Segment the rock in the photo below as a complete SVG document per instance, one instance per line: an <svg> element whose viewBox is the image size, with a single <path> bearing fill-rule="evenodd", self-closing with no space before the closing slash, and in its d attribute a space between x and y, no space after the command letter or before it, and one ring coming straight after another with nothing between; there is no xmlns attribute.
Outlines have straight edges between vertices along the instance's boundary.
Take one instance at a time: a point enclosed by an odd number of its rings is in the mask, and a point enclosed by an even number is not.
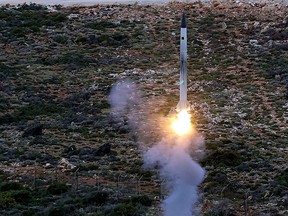
<svg viewBox="0 0 288 216"><path fill-rule="evenodd" d="M288 195L287 195L283 197L283 206L288 207Z"/></svg>
<svg viewBox="0 0 288 216"><path fill-rule="evenodd" d="M53 165L50 163L46 163L43 167L47 169L53 168Z"/></svg>
<svg viewBox="0 0 288 216"><path fill-rule="evenodd" d="M68 15L67 18L70 19L75 19L79 17L81 15L77 14L74 14L72 13Z"/></svg>
<svg viewBox="0 0 288 216"><path fill-rule="evenodd" d="M83 91L72 95L70 95L66 98L65 99L63 103L65 107L66 106L71 107L71 106L78 105L84 102L89 101L90 97L91 97L91 93L87 91Z"/></svg>
<svg viewBox="0 0 288 216"><path fill-rule="evenodd" d="M95 149L87 148L83 148L79 149L79 155L81 156L91 154L94 150Z"/></svg>
<svg viewBox="0 0 288 216"><path fill-rule="evenodd" d="M131 128L127 125L122 125L124 126L119 127L118 132L121 134L125 134L129 133L130 129Z"/></svg>
<svg viewBox="0 0 288 216"><path fill-rule="evenodd" d="M75 145L71 145L69 146L65 148L64 147L63 153L65 154L73 152L77 150L76 146Z"/></svg>
<svg viewBox="0 0 288 216"><path fill-rule="evenodd" d="M72 170L76 168L76 166L69 162L67 159L63 158L59 161L58 166L58 168L62 170L63 172L65 171Z"/></svg>
<svg viewBox="0 0 288 216"><path fill-rule="evenodd" d="M81 158L81 160L91 162L98 160L99 159L92 154L86 154L88 155L83 155L79 158Z"/></svg>
<svg viewBox="0 0 288 216"><path fill-rule="evenodd" d="M24 101L22 102L36 103L40 103L44 100L42 98L38 96L34 96L33 94L25 92L25 93L19 95L19 100Z"/></svg>
<svg viewBox="0 0 288 216"><path fill-rule="evenodd" d="M251 48L250 51L251 54L255 54L260 53L264 51L264 47L263 46L258 44L258 40L251 40L250 39L249 44Z"/></svg>
<svg viewBox="0 0 288 216"><path fill-rule="evenodd" d="M218 181L216 182L224 183L228 180L227 175L223 173L217 173L214 178L214 180Z"/></svg>
<svg viewBox="0 0 288 216"><path fill-rule="evenodd" d="M70 63L66 68L67 71L75 71L79 72L80 71L80 67L76 64L74 63Z"/></svg>
<svg viewBox="0 0 288 216"><path fill-rule="evenodd" d="M89 35L88 37L88 41L89 43L93 43L97 42L97 37L94 35Z"/></svg>
<svg viewBox="0 0 288 216"><path fill-rule="evenodd" d="M285 43L281 44L275 46L276 49L285 50L287 51L288 49L288 43Z"/></svg>
<svg viewBox="0 0 288 216"><path fill-rule="evenodd" d="M24 130L23 137L34 136L39 136L43 134L43 125L39 124L34 124L30 126Z"/></svg>
<svg viewBox="0 0 288 216"><path fill-rule="evenodd" d="M111 144L107 144L109 143L105 144L99 147L97 151L95 153L96 156L103 156L107 154L110 154L111 152Z"/></svg>
<svg viewBox="0 0 288 216"><path fill-rule="evenodd" d="M34 160L38 159L37 160L41 158L41 154L39 152L33 151L28 151L26 152L22 155L20 157L21 160Z"/></svg>

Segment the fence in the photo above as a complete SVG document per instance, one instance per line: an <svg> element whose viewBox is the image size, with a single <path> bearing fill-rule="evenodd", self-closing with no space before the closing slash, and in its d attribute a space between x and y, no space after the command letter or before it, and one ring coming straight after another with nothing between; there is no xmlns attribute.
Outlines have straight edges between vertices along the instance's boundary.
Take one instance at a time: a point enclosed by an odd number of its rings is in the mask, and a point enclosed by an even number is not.
<svg viewBox="0 0 288 216"><path fill-rule="evenodd" d="M5 170L12 174L9 178L13 181L18 181L23 183L30 188L34 190L48 187L51 184L59 182L64 183L71 186L72 190L77 191L84 187L93 186L100 190L113 191L116 197L127 197L135 195L153 194L155 200L162 200L166 196L168 192L165 186L165 182L154 178L148 179L141 175L137 175L127 174L123 172L114 172L108 173L101 170L85 171L80 171L79 168L70 169L65 169L62 167L49 165L48 167L44 167L35 163L34 165L24 166L14 163L13 166Z"/></svg>

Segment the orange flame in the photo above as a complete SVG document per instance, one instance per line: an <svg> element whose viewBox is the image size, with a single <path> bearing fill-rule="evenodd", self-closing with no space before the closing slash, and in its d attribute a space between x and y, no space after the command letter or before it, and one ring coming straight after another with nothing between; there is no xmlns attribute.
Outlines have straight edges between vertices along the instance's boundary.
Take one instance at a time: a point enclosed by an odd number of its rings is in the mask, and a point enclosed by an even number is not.
<svg viewBox="0 0 288 216"><path fill-rule="evenodd" d="M178 113L176 118L172 123L172 127L176 133L177 135L182 136L190 132L192 128L192 127L190 119L191 115L189 114L187 110L183 110Z"/></svg>

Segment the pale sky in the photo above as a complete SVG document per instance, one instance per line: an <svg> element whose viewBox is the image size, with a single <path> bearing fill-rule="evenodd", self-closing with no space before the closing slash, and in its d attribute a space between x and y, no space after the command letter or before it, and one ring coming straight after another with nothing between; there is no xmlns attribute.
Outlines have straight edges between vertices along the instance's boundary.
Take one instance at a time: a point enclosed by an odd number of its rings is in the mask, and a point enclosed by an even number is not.
<svg viewBox="0 0 288 216"><path fill-rule="evenodd" d="M65 6L80 5L87 5L106 4L121 3L126 4L130 3L131 4L138 2L140 4L163 4L176 0L0 0L0 5L9 4L15 5L20 4L27 3L29 4L30 2L47 5L55 5L60 4ZM245 3L252 2L260 2L281 3L286 5L288 2L288 0L235 0L235 2L247 2ZM177 0L175 1L186 2L194 2L198 0ZM210 2L213 0L201 0L199 1L206 2ZM230 0L218 0L224 2Z"/></svg>
<svg viewBox="0 0 288 216"><path fill-rule="evenodd" d="M34 3L49 5L55 5L60 4L65 6L78 5L93 5L101 3L113 4L114 3L133 3L137 2L141 4L166 3L167 3L172 0L0 0L0 4L20 4L33 2ZM192 0L187 0L183 2L187 2Z"/></svg>

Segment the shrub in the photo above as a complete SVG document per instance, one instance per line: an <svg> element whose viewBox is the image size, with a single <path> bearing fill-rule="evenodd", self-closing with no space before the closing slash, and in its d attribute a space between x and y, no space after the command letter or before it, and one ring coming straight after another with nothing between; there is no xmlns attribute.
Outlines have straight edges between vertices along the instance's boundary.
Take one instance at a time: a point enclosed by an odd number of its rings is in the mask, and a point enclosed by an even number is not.
<svg viewBox="0 0 288 216"><path fill-rule="evenodd" d="M6 183L2 185L1 184L0 190L3 191L18 190L24 189L23 188L23 187L20 183L16 182L10 182Z"/></svg>
<svg viewBox="0 0 288 216"><path fill-rule="evenodd" d="M16 121L15 117L9 114L5 114L7 115L0 116L0 125L3 124L8 124Z"/></svg>
<svg viewBox="0 0 288 216"><path fill-rule="evenodd" d="M288 187L288 169L287 169L281 174L283 175L278 176L277 179L278 183L287 187Z"/></svg>
<svg viewBox="0 0 288 216"><path fill-rule="evenodd" d="M48 7L38 4L34 3L30 3L30 4L25 3L21 5L20 5L17 10L22 11L29 10L33 11L46 10L47 8Z"/></svg>
<svg viewBox="0 0 288 216"><path fill-rule="evenodd" d="M104 204L106 201L107 203L108 197L109 199L109 194L106 192L94 192L83 199L83 203L86 204L93 204L91 203L98 205L98 206Z"/></svg>
<svg viewBox="0 0 288 216"><path fill-rule="evenodd" d="M138 203L145 206L151 206L152 204L152 200L146 195L138 195L140 196L135 196L131 198L131 202L134 203Z"/></svg>
<svg viewBox="0 0 288 216"><path fill-rule="evenodd" d="M26 209L28 210L25 210L22 212L22 216L36 216L37 214L36 215L36 210L34 209Z"/></svg>
<svg viewBox="0 0 288 216"><path fill-rule="evenodd" d="M63 44L65 44L66 43L68 38L66 36L58 35L54 37L53 40L58 43Z"/></svg>
<svg viewBox="0 0 288 216"><path fill-rule="evenodd" d="M14 67L10 66L9 66L5 64L0 62L0 79L3 79L9 77L15 76L18 73L16 72L21 70Z"/></svg>
<svg viewBox="0 0 288 216"><path fill-rule="evenodd" d="M243 160L241 156L239 154L229 151L216 151L210 155L203 161L204 165L212 165L229 166L236 166L240 164L241 164L242 160Z"/></svg>
<svg viewBox="0 0 288 216"><path fill-rule="evenodd" d="M30 191L26 190L18 190L20 191L15 191L11 192L11 197L15 199L14 200L18 203L22 204L26 204L30 202L32 200L32 196Z"/></svg>
<svg viewBox="0 0 288 216"><path fill-rule="evenodd" d="M64 210L61 206L58 206L53 208L49 211L48 216L61 216L65 215L65 211Z"/></svg>
<svg viewBox="0 0 288 216"><path fill-rule="evenodd" d="M142 209L138 206L135 205L131 203L127 203L129 204L120 204L115 207L110 213L109 216L134 216L139 214L142 213L143 209Z"/></svg>
<svg viewBox="0 0 288 216"><path fill-rule="evenodd" d="M5 21L1 23L1 27L3 31L3 36L7 38L22 37L26 37L26 35L32 32L39 32L42 26L61 26L63 22L67 20L67 17L65 13L57 12L48 12L46 7L41 5L33 4L27 5L29 4L18 5L17 8L3 8L5 7L0 8L0 19Z"/></svg>
<svg viewBox="0 0 288 216"><path fill-rule="evenodd" d="M49 185L48 189L47 187L47 192L54 195L58 195L64 193L68 191L70 187L67 185L63 183L57 183Z"/></svg>
<svg viewBox="0 0 288 216"><path fill-rule="evenodd" d="M44 103L40 103L32 104L32 103L18 109L15 114L17 121L34 119L36 115L37 116L44 115L49 116L56 113L60 113L64 111L63 108L58 106L54 104Z"/></svg>
<svg viewBox="0 0 288 216"><path fill-rule="evenodd" d="M0 193L0 209L5 209L13 207L16 205L16 202L14 198L12 197L11 196L9 193L5 192L4 193Z"/></svg>

